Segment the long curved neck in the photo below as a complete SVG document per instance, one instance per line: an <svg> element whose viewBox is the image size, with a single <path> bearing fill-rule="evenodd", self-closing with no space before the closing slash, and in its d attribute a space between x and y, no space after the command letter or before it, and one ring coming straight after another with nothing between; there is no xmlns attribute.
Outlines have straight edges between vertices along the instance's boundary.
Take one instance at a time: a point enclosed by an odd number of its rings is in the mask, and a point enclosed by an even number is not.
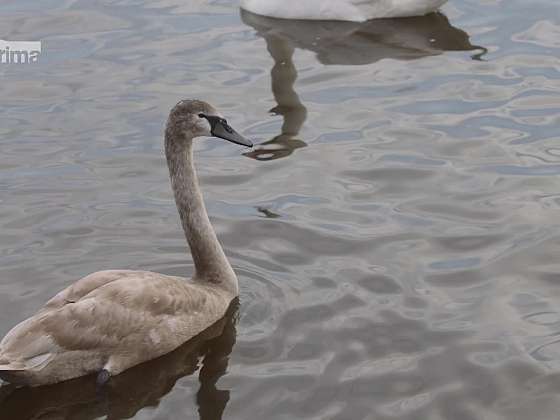
<svg viewBox="0 0 560 420"><path fill-rule="evenodd" d="M184 232L191 251L195 266L195 280L209 283L219 286L227 291L237 295L238 289L237 279L233 270L226 257L208 217L201 192L198 185L198 180L193 162L192 139L178 138L176 133L172 130L166 130L165 137L165 150L173 192Z"/></svg>

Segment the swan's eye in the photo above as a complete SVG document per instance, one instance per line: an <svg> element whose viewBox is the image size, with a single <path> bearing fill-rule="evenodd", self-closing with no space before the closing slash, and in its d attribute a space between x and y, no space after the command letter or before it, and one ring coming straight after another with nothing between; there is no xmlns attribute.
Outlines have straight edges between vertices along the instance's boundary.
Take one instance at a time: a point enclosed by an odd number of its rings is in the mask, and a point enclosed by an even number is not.
<svg viewBox="0 0 560 420"><path fill-rule="evenodd" d="M225 130L229 133L233 133L235 131L228 125L226 120L222 120L222 125Z"/></svg>
<svg viewBox="0 0 560 420"><path fill-rule="evenodd" d="M206 115L202 113L201 113L197 115L199 116L198 117L202 118L206 118Z"/></svg>

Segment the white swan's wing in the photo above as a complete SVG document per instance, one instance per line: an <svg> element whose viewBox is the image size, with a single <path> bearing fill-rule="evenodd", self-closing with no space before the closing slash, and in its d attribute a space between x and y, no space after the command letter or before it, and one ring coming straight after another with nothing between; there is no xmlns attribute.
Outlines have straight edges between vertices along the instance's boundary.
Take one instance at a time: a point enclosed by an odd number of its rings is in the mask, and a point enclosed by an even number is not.
<svg viewBox="0 0 560 420"><path fill-rule="evenodd" d="M358 9L365 20L380 18L392 18L418 16L422 16L435 11L448 1L446 0L347 0Z"/></svg>
<svg viewBox="0 0 560 420"><path fill-rule="evenodd" d="M289 19L330 20L336 20L362 22L371 19L425 15L436 10L448 0L241 0L241 8L253 13L266 16Z"/></svg>
<svg viewBox="0 0 560 420"><path fill-rule="evenodd" d="M366 20L359 10L352 3L352 1L316 0L241 0L241 8L259 15L288 19L332 20L361 21Z"/></svg>

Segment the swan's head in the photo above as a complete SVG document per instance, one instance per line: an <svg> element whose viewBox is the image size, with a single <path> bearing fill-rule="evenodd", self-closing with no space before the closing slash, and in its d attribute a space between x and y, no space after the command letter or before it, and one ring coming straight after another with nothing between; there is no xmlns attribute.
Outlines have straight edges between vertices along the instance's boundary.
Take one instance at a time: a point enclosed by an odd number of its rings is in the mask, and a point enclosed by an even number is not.
<svg viewBox="0 0 560 420"><path fill-rule="evenodd" d="M234 130L214 107L205 102L197 100L182 100L174 106L169 115L167 123L166 131L175 138L190 139L197 137L216 137L224 139L234 143L249 147L253 146L252 142L241 135Z"/></svg>

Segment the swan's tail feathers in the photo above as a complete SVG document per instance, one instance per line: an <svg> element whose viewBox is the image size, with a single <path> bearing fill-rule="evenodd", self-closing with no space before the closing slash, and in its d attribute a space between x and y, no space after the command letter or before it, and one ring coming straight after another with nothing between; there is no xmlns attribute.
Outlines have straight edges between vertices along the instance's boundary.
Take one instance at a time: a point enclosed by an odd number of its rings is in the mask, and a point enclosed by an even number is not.
<svg viewBox="0 0 560 420"><path fill-rule="evenodd" d="M5 371L20 371L25 370L25 367L24 367L20 365L0 365L0 372Z"/></svg>
<svg viewBox="0 0 560 420"><path fill-rule="evenodd" d="M23 363L19 362L9 362L5 360L0 360L0 371L19 371L24 370L27 368L26 367Z"/></svg>
<svg viewBox="0 0 560 420"><path fill-rule="evenodd" d="M0 371L19 371L24 370L26 369L26 365L19 360L14 360L10 357L5 354L3 356L0 351Z"/></svg>
<svg viewBox="0 0 560 420"><path fill-rule="evenodd" d="M43 353L25 360L8 360L5 358L0 359L0 371L21 371L33 369L39 369L43 367L52 357L52 353Z"/></svg>
<svg viewBox="0 0 560 420"><path fill-rule="evenodd" d="M5 388L6 384L4 383L11 383L15 384L18 383L18 379L21 375L25 375L26 369L25 365L18 361L9 361L4 358L0 358L0 382L2 385L1 389Z"/></svg>

